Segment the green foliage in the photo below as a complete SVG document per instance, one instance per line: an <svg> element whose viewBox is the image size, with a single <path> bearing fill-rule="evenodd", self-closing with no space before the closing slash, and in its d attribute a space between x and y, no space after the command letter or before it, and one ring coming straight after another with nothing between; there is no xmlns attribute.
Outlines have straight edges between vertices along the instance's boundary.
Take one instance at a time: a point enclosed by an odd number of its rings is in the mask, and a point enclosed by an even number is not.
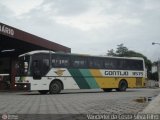
<svg viewBox="0 0 160 120"><path fill-rule="evenodd" d="M158 72L153 73L151 75L151 79L154 80L158 81Z"/></svg>
<svg viewBox="0 0 160 120"><path fill-rule="evenodd" d="M128 53L128 48L126 47L122 44L118 45L116 46L118 46L116 52L117 56L121 57L126 56L127 51Z"/></svg>
<svg viewBox="0 0 160 120"><path fill-rule="evenodd" d="M116 56L116 54L115 54L113 49L109 50L108 51L107 56Z"/></svg>

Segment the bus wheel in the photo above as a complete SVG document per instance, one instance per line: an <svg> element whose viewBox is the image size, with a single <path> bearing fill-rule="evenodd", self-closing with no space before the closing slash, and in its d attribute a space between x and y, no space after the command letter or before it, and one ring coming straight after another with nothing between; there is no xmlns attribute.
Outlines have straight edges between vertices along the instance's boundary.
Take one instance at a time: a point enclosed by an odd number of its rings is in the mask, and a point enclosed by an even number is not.
<svg viewBox="0 0 160 120"><path fill-rule="evenodd" d="M118 91L126 91L126 90L128 86L127 82L125 81L127 80L121 80L119 83L119 88L115 89Z"/></svg>
<svg viewBox="0 0 160 120"><path fill-rule="evenodd" d="M48 92L48 90L39 90L39 93L42 94L47 94Z"/></svg>
<svg viewBox="0 0 160 120"><path fill-rule="evenodd" d="M111 92L113 90L110 88L103 88L103 91L106 92Z"/></svg>
<svg viewBox="0 0 160 120"><path fill-rule="evenodd" d="M62 88L62 86L60 82L58 81L54 81L56 82L52 82L50 86L50 91L49 89L50 94L57 94L61 92Z"/></svg>

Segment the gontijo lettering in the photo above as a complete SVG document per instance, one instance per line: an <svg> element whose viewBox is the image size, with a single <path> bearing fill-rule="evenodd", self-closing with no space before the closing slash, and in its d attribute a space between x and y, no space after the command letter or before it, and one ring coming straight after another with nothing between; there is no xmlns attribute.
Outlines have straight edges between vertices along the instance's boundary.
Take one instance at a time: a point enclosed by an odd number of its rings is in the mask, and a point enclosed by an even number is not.
<svg viewBox="0 0 160 120"><path fill-rule="evenodd" d="M113 76L111 77L115 76L128 77L143 77L144 73L139 71L130 71L116 70L106 70L105 72L104 70L104 75L107 76Z"/></svg>
<svg viewBox="0 0 160 120"><path fill-rule="evenodd" d="M129 75L128 71L105 71L105 75L108 76L128 76Z"/></svg>

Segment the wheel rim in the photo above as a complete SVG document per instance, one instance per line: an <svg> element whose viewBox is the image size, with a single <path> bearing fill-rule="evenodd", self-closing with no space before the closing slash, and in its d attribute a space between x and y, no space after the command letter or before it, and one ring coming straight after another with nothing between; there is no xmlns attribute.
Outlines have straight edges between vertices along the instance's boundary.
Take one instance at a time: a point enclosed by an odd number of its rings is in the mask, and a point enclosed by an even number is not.
<svg viewBox="0 0 160 120"><path fill-rule="evenodd" d="M59 88L57 84L53 84L51 87L51 91L53 92L57 92Z"/></svg>
<svg viewBox="0 0 160 120"><path fill-rule="evenodd" d="M122 82L121 87L121 88L123 91L126 90L126 83Z"/></svg>
<svg viewBox="0 0 160 120"><path fill-rule="evenodd" d="M61 85L58 81L54 81L56 82L51 83L50 88L50 94L56 94L60 93L61 89Z"/></svg>

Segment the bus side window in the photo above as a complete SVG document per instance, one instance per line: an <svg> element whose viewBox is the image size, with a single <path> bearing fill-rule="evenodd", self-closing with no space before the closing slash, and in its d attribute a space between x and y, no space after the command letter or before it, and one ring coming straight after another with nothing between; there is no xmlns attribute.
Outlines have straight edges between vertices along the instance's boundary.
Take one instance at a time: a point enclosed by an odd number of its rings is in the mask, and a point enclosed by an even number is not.
<svg viewBox="0 0 160 120"><path fill-rule="evenodd" d="M124 70L128 70L128 67L127 67L125 59L118 59L117 62L117 69Z"/></svg>
<svg viewBox="0 0 160 120"><path fill-rule="evenodd" d="M135 60L134 62L135 70L143 70L143 61L139 60Z"/></svg>
<svg viewBox="0 0 160 120"><path fill-rule="evenodd" d="M52 59L51 62L52 67L55 67L56 63L56 59Z"/></svg>
<svg viewBox="0 0 160 120"><path fill-rule="evenodd" d="M41 74L39 61L38 60L34 60L33 63L33 69L32 67L33 71L33 76L40 76Z"/></svg>
<svg viewBox="0 0 160 120"><path fill-rule="evenodd" d="M94 62L95 68L103 68L103 63L101 59L97 59L97 61L95 58Z"/></svg>
<svg viewBox="0 0 160 120"><path fill-rule="evenodd" d="M44 75L48 72L49 68L49 59L45 59L45 57L42 61L42 66L41 71L42 69L42 74Z"/></svg>
<svg viewBox="0 0 160 120"><path fill-rule="evenodd" d="M88 64L89 62L89 67L92 68L104 68L103 63L104 62L100 59L94 58L90 58Z"/></svg>
<svg viewBox="0 0 160 120"><path fill-rule="evenodd" d="M106 69L113 69L114 67L114 63L112 59L109 58L104 61L104 65Z"/></svg>
<svg viewBox="0 0 160 120"><path fill-rule="evenodd" d="M72 57L71 59L71 63L73 68L87 68L87 58L83 57Z"/></svg>
<svg viewBox="0 0 160 120"><path fill-rule="evenodd" d="M52 60L51 61L52 67L69 67L69 58L67 56L59 55L54 55L53 57L52 55Z"/></svg>
<svg viewBox="0 0 160 120"><path fill-rule="evenodd" d="M60 67L61 63L61 61L59 57L57 57L56 60L56 65L55 63L56 67Z"/></svg>
<svg viewBox="0 0 160 120"><path fill-rule="evenodd" d="M105 60L104 63L105 68L107 69L111 69L112 67L112 65L109 60Z"/></svg>
<svg viewBox="0 0 160 120"><path fill-rule="evenodd" d="M93 68L94 64L92 60L89 60L88 64L89 62L89 67L92 68Z"/></svg>
<svg viewBox="0 0 160 120"><path fill-rule="evenodd" d="M34 60L33 63L33 68L38 68L38 60Z"/></svg>
<svg viewBox="0 0 160 120"><path fill-rule="evenodd" d="M131 67L130 60L124 59L123 62L123 66L122 70L130 70L130 65Z"/></svg>
<svg viewBox="0 0 160 120"><path fill-rule="evenodd" d="M136 70L136 63L135 65L136 61L135 60L131 60L129 61L130 65L130 69L132 70Z"/></svg>

